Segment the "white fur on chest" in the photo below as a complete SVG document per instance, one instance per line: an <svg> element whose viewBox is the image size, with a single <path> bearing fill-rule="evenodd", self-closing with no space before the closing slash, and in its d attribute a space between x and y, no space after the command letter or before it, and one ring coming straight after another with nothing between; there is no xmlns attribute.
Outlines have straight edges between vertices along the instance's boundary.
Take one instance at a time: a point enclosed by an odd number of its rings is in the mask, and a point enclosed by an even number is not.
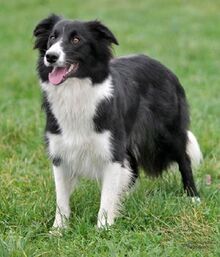
<svg viewBox="0 0 220 257"><path fill-rule="evenodd" d="M93 119L98 105L102 100L111 98L113 90L110 77L100 84L93 85L89 79L84 79L82 80L74 78L69 79L59 86L54 86L48 83L42 83L42 89L47 93L47 97L53 113L56 118L61 129L61 134L55 134L47 133L47 137L49 140L49 154L53 157L61 157L62 161L63 161L70 166L73 172L81 176L88 176L92 178L99 178L105 165L111 160L111 145L110 141L111 137L110 131L105 131L101 133L97 133L94 128L94 124Z"/></svg>

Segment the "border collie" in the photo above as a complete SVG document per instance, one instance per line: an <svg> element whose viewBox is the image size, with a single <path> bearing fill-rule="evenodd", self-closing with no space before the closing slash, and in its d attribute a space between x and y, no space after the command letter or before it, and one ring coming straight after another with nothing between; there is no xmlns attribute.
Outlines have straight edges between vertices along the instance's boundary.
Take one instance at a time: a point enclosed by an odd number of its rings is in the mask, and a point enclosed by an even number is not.
<svg viewBox="0 0 220 257"><path fill-rule="evenodd" d="M195 199L200 200L194 181L192 171L192 165L200 162L202 155L196 137L188 130L189 124L189 114L184 90L176 76L167 68L159 62L144 55L138 55L116 58L112 58L111 44L119 45L117 39L107 27L97 20L88 22L67 20L53 14L41 21L34 30L35 42L35 48L39 50L39 56L37 68L43 95L43 105L46 115L45 139L53 166L53 170L55 181L57 206L54 227L59 228L65 227L70 214L69 198L80 177L87 177L101 181L102 186L100 208L98 214L97 227L105 227L113 224L119 210L120 203L124 194L135 182L139 175L139 170L143 169L146 174L153 176L158 176L168 169L173 163L177 163L181 174L184 188L187 194Z"/></svg>

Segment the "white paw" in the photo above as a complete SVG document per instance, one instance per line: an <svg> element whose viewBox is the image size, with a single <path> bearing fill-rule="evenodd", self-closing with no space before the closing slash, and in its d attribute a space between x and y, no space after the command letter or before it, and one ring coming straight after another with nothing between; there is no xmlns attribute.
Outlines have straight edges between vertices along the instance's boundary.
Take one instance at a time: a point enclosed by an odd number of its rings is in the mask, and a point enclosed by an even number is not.
<svg viewBox="0 0 220 257"><path fill-rule="evenodd" d="M97 226L98 228L103 229L107 229L112 225L114 224L114 218L110 216L108 216L104 213L101 214L103 215L98 215Z"/></svg>
<svg viewBox="0 0 220 257"><path fill-rule="evenodd" d="M63 236L63 235L60 228L56 228L52 227L52 228L49 232L50 235L53 236L59 237Z"/></svg>
<svg viewBox="0 0 220 257"><path fill-rule="evenodd" d="M193 197L191 198L193 203L198 204L202 203L201 202L201 201L200 197L196 196L198 197Z"/></svg>
<svg viewBox="0 0 220 257"><path fill-rule="evenodd" d="M54 221L53 226L52 228L55 229L64 229L68 227L68 220L65 216L57 215Z"/></svg>
<svg viewBox="0 0 220 257"><path fill-rule="evenodd" d="M62 235L63 230L67 228L68 226L68 219L64 218L61 218L61 216L60 216L56 217L56 218L52 227L50 231L48 232L53 236L62 236L63 234Z"/></svg>

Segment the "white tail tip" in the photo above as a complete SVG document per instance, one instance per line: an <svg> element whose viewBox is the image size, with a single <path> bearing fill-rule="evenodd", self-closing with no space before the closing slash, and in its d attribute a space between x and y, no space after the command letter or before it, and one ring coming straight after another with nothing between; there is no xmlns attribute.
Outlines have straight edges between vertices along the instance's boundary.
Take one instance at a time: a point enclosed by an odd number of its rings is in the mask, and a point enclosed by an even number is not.
<svg viewBox="0 0 220 257"><path fill-rule="evenodd" d="M195 168L199 166L203 159L202 153L201 151L197 140L193 133L191 131L187 131L188 138L187 149L187 153L189 156L191 160L192 167Z"/></svg>

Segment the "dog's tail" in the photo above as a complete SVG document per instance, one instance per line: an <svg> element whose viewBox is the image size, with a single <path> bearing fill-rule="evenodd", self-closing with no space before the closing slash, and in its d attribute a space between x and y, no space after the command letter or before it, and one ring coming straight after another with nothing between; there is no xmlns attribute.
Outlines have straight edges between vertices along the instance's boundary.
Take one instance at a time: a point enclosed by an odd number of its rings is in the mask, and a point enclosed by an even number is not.
<svg viewBox="0 0 220 257"><path fill-rule="evenodd" d="M203 159L202 153L200 149L200 147L196 138L192 132L191 131L187 131L188 140L187 145L187 150L186 148L187 153L190 158L191 162L193 168L195 168L199 166Z"/></svg>

